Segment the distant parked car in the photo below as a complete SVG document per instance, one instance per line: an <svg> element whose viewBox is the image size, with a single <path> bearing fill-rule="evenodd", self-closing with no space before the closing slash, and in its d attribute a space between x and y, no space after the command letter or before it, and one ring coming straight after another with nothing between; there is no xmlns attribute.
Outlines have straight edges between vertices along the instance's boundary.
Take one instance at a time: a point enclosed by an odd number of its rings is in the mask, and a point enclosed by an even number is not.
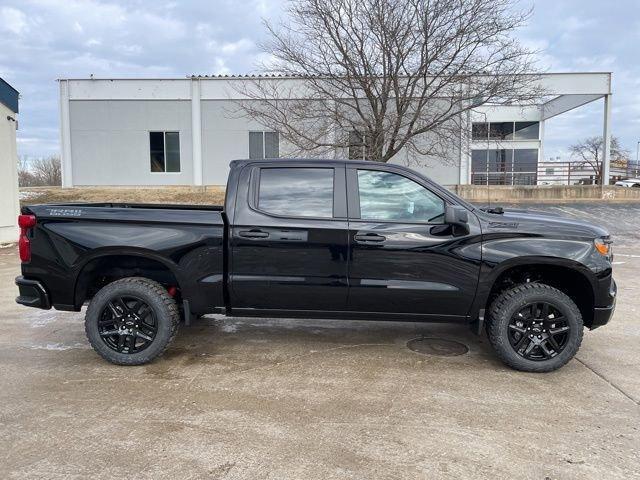
<svg viewBox="0 0 640 480"><path fill-rule="evenodd" d="M614 185L618 186L627 187L631 187L640 188L640 178L631 178L629 179L628 179L616 181Z"/></svg>

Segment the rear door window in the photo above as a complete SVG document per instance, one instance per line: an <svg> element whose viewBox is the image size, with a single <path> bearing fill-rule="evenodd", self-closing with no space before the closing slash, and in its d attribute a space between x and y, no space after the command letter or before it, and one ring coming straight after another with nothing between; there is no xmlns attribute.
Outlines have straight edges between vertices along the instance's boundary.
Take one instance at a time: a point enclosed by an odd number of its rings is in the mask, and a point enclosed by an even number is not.
<svg viewBox="0 0 640 480"><path fill-rule="evenodd" d="M290 217L306 217L329 218L333 217L334 168L260 168L260 174L258 200L258 209L266 213Z"/></svg>

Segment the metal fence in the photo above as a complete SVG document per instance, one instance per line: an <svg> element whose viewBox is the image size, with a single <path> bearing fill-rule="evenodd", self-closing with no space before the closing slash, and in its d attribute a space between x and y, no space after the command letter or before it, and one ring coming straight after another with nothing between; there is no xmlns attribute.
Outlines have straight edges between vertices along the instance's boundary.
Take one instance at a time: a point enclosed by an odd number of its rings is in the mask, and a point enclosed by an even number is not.
<svg viewBox="0 0 640 480"><path fill-rule="evenodd" d="M585 185L600 184L600 175L590 165L583 162L572 162L546 161L527 165L526 170L518 169L516 165L507 163L496 165L496 170L501 169L503 171L489 171L487 167L482 171L472 171L471 183L475 185ZM612 164L610 170L610 183L623 179L640 177L640 163L632 162L626 162L626 164Z"/></svg>

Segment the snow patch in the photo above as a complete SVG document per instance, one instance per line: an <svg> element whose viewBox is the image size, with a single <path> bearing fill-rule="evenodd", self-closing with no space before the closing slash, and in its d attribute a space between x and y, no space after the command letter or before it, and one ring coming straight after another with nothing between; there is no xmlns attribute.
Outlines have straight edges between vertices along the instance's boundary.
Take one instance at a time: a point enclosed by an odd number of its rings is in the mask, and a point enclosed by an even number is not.
<svg viewBox="0 0 640 480"><path fill-rule="evenodd" d="M222 332L229 333L236 333L238 328L236 324L223 324L221 328Z"/></svg>
<svg viewBox="0 0 640 480"><path fill-rule="evenodd" d="M45 326L56 321L57 317L57 312L44 311L35 313L36 318L31 321L31 328L37 328Z"/></svg>
<svg viewBox="0 0 640 480"><path fill-rule="evenodd" d="M19 194L19 199L21 200L25 200L32 199L38 197L42 195L42 192L28 191L20 191Z"/></svg>

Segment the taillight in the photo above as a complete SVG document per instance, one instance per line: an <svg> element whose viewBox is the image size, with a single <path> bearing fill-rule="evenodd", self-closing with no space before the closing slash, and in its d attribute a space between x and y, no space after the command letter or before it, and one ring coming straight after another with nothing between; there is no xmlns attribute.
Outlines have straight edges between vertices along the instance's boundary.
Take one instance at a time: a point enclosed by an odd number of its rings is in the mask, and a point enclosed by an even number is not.
<svg viewBox="0 0 640 480"><path fill-rule="evenodd" d="M34 227L36 224L36 219L35 215L19 215L18 218L18 226L22 229L26 229Z"/></svg>
<svg viewBox="0 0 640 480"><path fill-rule="evenodd" d="M36 217L33 215L18 215L18 225L20 229L20 235L18 243L20 260L23 262L29 262L31 259L31 246L30 241L27 235L28 230L36 225Z"/></svg>
<svg viewBox="0 0 640 480"><path fill-rule="evenodd" d="M19 254L21 262L29 262L31 259L31 248L30 241L27 236L21 233L18 244L19 248Z"/></svg>

